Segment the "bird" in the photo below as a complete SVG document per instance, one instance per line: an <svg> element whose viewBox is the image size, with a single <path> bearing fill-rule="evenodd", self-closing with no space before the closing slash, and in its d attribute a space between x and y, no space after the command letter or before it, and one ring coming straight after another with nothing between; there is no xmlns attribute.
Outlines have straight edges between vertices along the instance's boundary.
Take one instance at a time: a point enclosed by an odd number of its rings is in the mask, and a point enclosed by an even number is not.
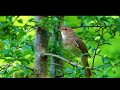
<svg viewBox="0 0 120 90"><path fill-rule="evenodd" d="M88 52L87 48L83 41L81 40L83 39L81 39L76 35L71 27L67 26L61 26L59 30L61 32L62 38L62 45L64 49L70 52L74 55L80 57L83 65L85 67L89 67L88 60L89 55ZM86 76L88 79L91 75L91 71L90 68L87 68L85 71ZM83 55L87 53L88 55Z"/></svg>

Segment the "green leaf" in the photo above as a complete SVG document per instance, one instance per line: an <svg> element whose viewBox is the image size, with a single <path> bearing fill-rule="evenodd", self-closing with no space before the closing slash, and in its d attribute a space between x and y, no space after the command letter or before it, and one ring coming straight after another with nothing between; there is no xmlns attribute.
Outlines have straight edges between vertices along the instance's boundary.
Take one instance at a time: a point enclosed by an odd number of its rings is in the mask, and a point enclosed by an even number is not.
<svg viewBox="0 0 120 90"><path fill-rule="evenodd" d="M81 26L85 26L87 25L83 22L82 21Z"/></svg>
<svg viewBox="0 0 120 90"><path fill-rule="evenodd" d="M85 31L86 29L86 27L82 27L82 30Z"/></svg>
<svg viewBox="0 0 120 90"><path fill-rule="evenodd" d="M3 52L4 55L8 53L9 51L9 49L4 49Z"/></svg>
<svg viewBox="0 0 120 90"><path fill-rule="evenodd" d="M8 74L12 74L14 71L14 67L12 66L7 69L7 71L10 73Z"/></svg>
<svg viewBox="0 0 120 90"><path fill-rule="evenodd" d="M5 24L2 22L0 22L0 26L3 26Z"/></svg>
<svg viewBox="0 0 120 90"><path fill-rule="evenodd" d="M112 69L113 74L116 74L117 70L115 67L113 68Z"/></svg>
<svg viewBox="0 0 120 90"><path fill-rule="evenodd" d="M15 64L19 66L21 65L21 61L14 61L13 65L14 64Z"/></svg>
<svg viewBox="0 0 120 90"><path fill-rule="evenodd" d="M15 27L14 30L15 33L19 32L18 31L18 27Z"/></svg>
<svg viewBox="0 0 120 90"><path fill-rule="evenodd" d="M118 22L120 22L120 18L118 18L114 19Z"/></svg>
<svg viewBox="0 0 120 90"><path fill-rule="evenodd" d="M93 43L89 42L87 45L87 46L88 51L91 47L91 44Z"/></svg>
<svg viewBox="0 0 120 90"><path fill-rule="evenodd" d="M96 69L101 68L103 68L104 65L98 65L96 68Z"/></svg>
<svg viewBox="0 0 120 90"><path fill-rule="evenodd" d="M99 20L104 17L102 16L96 16L96 19Z"/></svg>
<svg viewBox="0 0 120 90"><path fill-rule="evenodd" d="M5 45L1 40L0 42L0 50L4 49L4 45Z"/></svg>
<svg viewBox="0 0 120 90"><path fill-rule="evenodd" d="M24 54L30 54L31 51L32 53L32 47L28 45L24 45L23 48Z"/></svg>
<svg viewBox="0 0 120 90"><path fill-rule="evenodd" d="M120 59L120 53L118 53L117 58L118 59Z"/></svg>
<svg viewBox="0 0 120 90"><path fill-rule="evenodd" d="M64 23L65 25L73 27L81 25L80 24L80 20L76 17L78 16L65 16L64 19Z"/></svg>
<svg viewBox="0 0 120 90"><path fill-rule="evenodd" d="M27 60L29 59L22 59L21 64L22 65L27 65L31 62ZM25 67L25 69L26 69L26 68Z"/></svg>
<svg viewBox="0 0 120 90"><path fill-rule="evenodd" d="M6 20L7 19L11 22L12 22L13 16L6 16Z"/></svg>
<svg viewBox="0 0 120 90"><path fill-rule="evenodd" d="M93 20L93 18L89 17L91 18L87 18L87 22L89 22Z"/></svg>
<svg viewBox="0 0 120 90"><path fill-rule="evenodd" d="M110 76L106 75L104 75L100 78L108 78Z"/></svg>
<svg viewBox="0 0 120 90"><path fill-rule="evenodd" d="M104 64L104 67L107 68L111 66L111 64Z"/></svg>
<svg viewBox="0 0 120 90"><path fill-rule="evenodd" d="M34 22L35 20L36 19L32 18L27 21L29 22Z"/></svg>
<svg viewBox="0 0 120 90"><path fill-rule="evenodd" d="M0 75L3 75L3 72L0 72Z"/></svg>
<svg viewBox="0 0 120 90"><path fill-rule="evenodd" d="M100 36L96 36L95 39L96 41L100 40Z"/></svg>
<svg viewBox="0 0 120 90"><path fill-rule="evenodd" d="M53 21L57 22L55 21L58 21L58 18L54 17L53 20Z"/></svg>
<svg viewBox="0 0 120 90"><path fill-rule="evenodd" d="M106 59L106 57L102 57L102 62L104 63Z"/></svg>
<svg viewBox="0 0 120 90"><path fill-rule="evenodd" d="M71 78L74 78L76 76L74 75L76 74L73 73L69 74L70 79Z"/></svg>
<svg viewBox="0 0 120 90"><path fill-rule="evenodd" d="M91 51L93 54L95 50L94 46L91 50Z"/></svg>
<svg viewBox="0 0 120 90"><path fill-rule="evenodd" d="M91 26L96 26L95 23L91 22L93 23L90 23Z"/></svg>
<svg viewBox="0 0 120 90"><path fill-rule="evenodd" d="M24 20L21 19L17 20L17 21L22 24L24 22L22 21Z"/></svg>
<svg viewBox="0 0 120 90"><path fill-rule="evenodd" d="M19 61L15 61L16 64L21 65L21 62Z"/></svg>
<svg viewBox="0 0 120 90"><path fill-rule="evenodd" d="M108 18L104 17L100 19L107 22L110 24L110 20L109 22Z"/></svg>
<svg viewBox="0 0 120 90"><path fill-rule="evenodd" d="M11 15L9 18L10 23L11 21L12 23L12 19L13 19Z"/></svg>
<svg viewBox="0 0 120 90"><path fill-rule="evenodd" d="M101 51L99 47L96 52L96 54L99 54Z"/></svg>
<svg viewBox="0 0 120 90"><path fill-rule="evenodd" d="M111 62L111 61L115 60L115 58L111 58L106 56L105 58L103 55L102 60L102 62L105 64L110 64Z"/></svg>
<svg viewBox="0 0 120 90"><path fill-rule="evenodd" d="M28 35L23 35L27 33L23 32L21 32L21 33L18 39L19 39L19 40L20 45L22 43L26 40L27 36ZM20 36L21 36L21 37L20 38Z"/></svg>
<svg viewBox="0 0 120 90"><path fill-rule="evenodd" d="M107 43L103 43L102 46L103 44L112 45L110 42L105 42Z"/></svg>
<svg viewBox="0 0 120 90"><path fill-rule="evenodd" d="M42 20L40 20L35 23L35 27L40 27L40 25L42 22Z"/></svg>
<svg viewBox="0 0 120 90"><path fill-rule="evenodd" d="M106 41L104 37L101 37L100 40L100 42L105 43Z"/></svg>
<svg viewBox="0 0 120 90"><path fill-rule="evenodd" d="M4 44L4 45L9 46L10 46L10 44L7 40L3 40Z"/></svg>
<svg viewBox="0 0 120 90"><path fill-rule="evenodd" d="M67 69L63 72L68 73L72 73L73 69L68 67L69 68L65 68Z"/></svg>
<svg viewBox="0 0 120 90"><path fill-rule="evenodd" d="M120 27L119 25L116 29L119 33L120 31Z"/></svg>

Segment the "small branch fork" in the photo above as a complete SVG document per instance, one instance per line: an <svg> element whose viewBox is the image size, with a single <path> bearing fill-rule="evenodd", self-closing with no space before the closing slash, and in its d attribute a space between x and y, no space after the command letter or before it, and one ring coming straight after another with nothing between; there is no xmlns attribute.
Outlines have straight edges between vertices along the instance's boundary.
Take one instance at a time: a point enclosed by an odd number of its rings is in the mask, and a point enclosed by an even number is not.
<svg viewBox="0 0 120 90"><path fill-rule="evenodd" d="M7 70L11 66L13 65L10 63L4 65L2 65L6 67L0 69L0 71L4 69L3 74L7 72ZM31 71L33 71L33 68L27 66L22 66L21 64L20 67L25 67L26 69L30 69ZM4 68L5 68L5 69Z"/></svg>
<svg viewBox="0 0 120 90"><path fill-rule="evenodd" d="M92 68L94 68L94 63L95 57L97 54L97 50L100 45L101 36L102 38L103 36L103 35L107 32L103 33L104 29L103 28L100 36L100 40L99 38L96 48L94 52L92 65ZM104 28L107 27L105 23L101 20L103 22L104 26Z"/></svg>

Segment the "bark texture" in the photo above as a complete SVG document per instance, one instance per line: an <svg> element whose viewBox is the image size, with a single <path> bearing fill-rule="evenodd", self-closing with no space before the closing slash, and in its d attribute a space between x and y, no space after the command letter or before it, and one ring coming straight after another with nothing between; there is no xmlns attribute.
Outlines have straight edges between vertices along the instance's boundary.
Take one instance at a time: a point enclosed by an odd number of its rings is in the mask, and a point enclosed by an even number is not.
<svg viewBox="0 0 120 90"><path fill-rule="evenodd" d="M34 70L34 77L37 78L47 78L48 76L48 66L47 68L48 64L47 56L43 56L42 53L47 52L48 52L48 46L49 38L50 34L49 34L48 30L46 30L40 26L41 27L37 27L36 30L35 45L35 55ZM35 19L36 17L36 21L41 19L45 17L42 16L36 16Z"/></svg>

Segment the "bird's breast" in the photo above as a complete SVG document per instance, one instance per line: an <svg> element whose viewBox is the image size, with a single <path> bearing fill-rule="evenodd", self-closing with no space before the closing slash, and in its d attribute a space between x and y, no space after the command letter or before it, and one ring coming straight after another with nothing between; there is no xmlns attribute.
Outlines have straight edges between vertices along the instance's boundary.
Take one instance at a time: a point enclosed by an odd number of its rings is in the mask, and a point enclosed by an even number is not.
<svg viewBox="0 0 120 90"><path fill-rule="evenodd" d="M65 50L66 50L70 53L75 54L73 55L80 56L81 55L81 51L76 45L76 44L73 39L69 37L70 38L65 37L62 42L63 42L63 46Z"/></svg>

